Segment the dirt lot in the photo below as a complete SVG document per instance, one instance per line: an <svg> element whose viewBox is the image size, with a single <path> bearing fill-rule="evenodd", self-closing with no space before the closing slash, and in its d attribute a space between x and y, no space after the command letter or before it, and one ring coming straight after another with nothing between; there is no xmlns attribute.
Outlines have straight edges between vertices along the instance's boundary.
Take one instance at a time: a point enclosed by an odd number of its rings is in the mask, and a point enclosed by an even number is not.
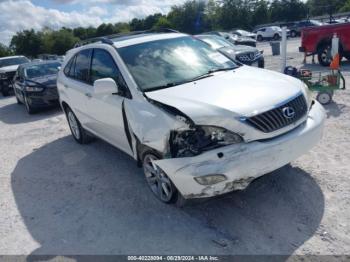
<svg viewBox="0 0 350 262"><path fill-rule="evenodd" d="M113 147L99 140L89 145L80 146L72 139L64 116L58 108L31 116L27 115L23 106L17 105L14 97L0 99L0 254L206 254L350 254L350 90L335 94L335 102L325 107L328 116L323 140L310 152L288 166L267 175L253 182L246 190L181 209L160 203L148 189L141 171L132 159ZM288 54L288 64L301 66L302 55L298 53L299 39L289 41ZM266 68L279 70L279 57L272 57L269 45L264 43L258 46L265 50ZM350 84L350 62L344 62L344 69ZM308 65L314 69L318 66Z"/></svg>

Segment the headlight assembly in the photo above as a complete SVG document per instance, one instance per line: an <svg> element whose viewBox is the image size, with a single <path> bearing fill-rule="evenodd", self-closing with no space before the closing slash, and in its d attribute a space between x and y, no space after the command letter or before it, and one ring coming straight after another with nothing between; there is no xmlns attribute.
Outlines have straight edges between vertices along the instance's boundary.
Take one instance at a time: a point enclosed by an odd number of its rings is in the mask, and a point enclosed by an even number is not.
<svg viewBox="0 0 350 262"><path fill-rule="evenodd" d="M29 82L27 82L26 85L25 90L29 92L40 92L44 90L44 88L37 85L37 84Z"/></svg>
<svg viewBox="0 0 350 262"><path fill-rule="evenodd" d="M313 98L312 93L308 87L304 82L303 85L303 92L307 102L308 108L310 108Z"/></svg>
<svg viewBox="0 0 350 262"><path fill-rule="evenodd" d="M170 149L172 157L185 157L194 156L199 154L205 151L227 145L239 143L243 141L242 137L237 134L220 127L210 126L196 126L192 129L183 131L172 131L170 139Z"/></svg>

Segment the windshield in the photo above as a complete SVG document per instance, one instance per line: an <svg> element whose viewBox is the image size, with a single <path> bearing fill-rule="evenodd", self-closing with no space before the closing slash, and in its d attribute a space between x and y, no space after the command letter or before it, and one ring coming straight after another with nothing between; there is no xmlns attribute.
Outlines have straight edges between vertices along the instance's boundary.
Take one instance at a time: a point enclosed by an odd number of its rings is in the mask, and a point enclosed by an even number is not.
<svg viewBox="0 0 350 262"><path fill-rule="evenodd" d="M26 73L26 76L30 79L45 76L50 75L57 74L58 70L58 68L62 65L59 63L50 63L46 64L39 64L28 67L25 69Z"/></svg>
<svg viewBox="0 0 350 262"><path fill-rule="evenodd" d="M250 32L243 30L236 30L236 32L243 36L247 36L251 34Z"/></svg>
<svg viewBox="0 0 350 262"><path fill-rule="evenodd" d="M230 42L223 38L218 36L213 35L211 36L199 36L201 35L197 36L197 37L205 42L211 46L212 48L217 49L224 47L230 46L230 47L234 45L230 43Z"/></svg>
<svg viewBox="0 0 350 262"><path fill-rule="evenodd" d="M12 58L4 59L0 60L0 67L5 67L14 65L18 65L26 63L30 62L29 61L27 58L23 57L15 57L17 58Z"/></svg>
<svg viewBox="0 0 350 262"><path fill-rule="evenodd" d="M187 82L209 73L210 71L223 70L228 70L237 67L235 63L223 55L217 52L201 41L191 37L188 36L169 39L153 41L124 47L117 49L120 55L124 61L137 84L142 91L148 91L161 88L164 88Z"/></svg>

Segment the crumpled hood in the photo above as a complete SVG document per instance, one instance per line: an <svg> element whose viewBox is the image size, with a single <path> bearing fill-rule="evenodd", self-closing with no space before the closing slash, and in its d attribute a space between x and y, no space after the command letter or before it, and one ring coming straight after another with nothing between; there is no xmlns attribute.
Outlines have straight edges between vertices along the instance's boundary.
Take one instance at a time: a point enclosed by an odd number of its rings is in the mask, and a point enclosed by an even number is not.
<svg viewBox="0 0 350 262"><path fill-rule="evenodd" d="M235 116L251 116L271 109L275 106L302 92L302 82L292 77L271 71L247 66L243 66L232 71L219 72L212 76L198 81L160 90L147 92L144 94L151 99L176 108L191 118L195 123L197 119L202 119L206 116L219 116L228 112Z"/></svg>
<svg viewBox="0 0 350 262"><path fill-rule="evenodd" d="M28 80L48 87L52 86L56 86L57 78L57 74L52 75L44 76L43 76L35 78L32 78Z"/></svg>
<svg viewBox="0 0 350 262"><path fill-rule="evenodd" d="M0 69L0 73L11 72L16 71L19 65L13 65L11 66L1 67Z"/></svg>

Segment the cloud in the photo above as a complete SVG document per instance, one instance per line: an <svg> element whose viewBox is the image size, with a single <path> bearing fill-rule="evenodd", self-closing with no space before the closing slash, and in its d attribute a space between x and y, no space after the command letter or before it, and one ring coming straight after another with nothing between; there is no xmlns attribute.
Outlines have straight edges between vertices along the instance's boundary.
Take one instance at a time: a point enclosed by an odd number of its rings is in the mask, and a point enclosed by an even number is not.
<svg viewBox="0 0 350 262"><path fill-rule="evenodd" d="M172 5L184 3L184 0L131 0L127 1L117 0L48 0L56 4L71 5L73 11L66 12L51 8L46 8L35 5L29 0L0 0L0 42L8 45L12 37L16 32L27 29L41 30L45 27L53 29L58 29L62 27L74 28L80 26L85 27L92 26L96 27L103 23L129 22L133 17L142 18L154 13L167 13Z"/></svg>
<svg viewBox="0 0 350 262"><path fill-rule="evenodd" d="M45 9L45 8L33 5L29 0L19 0L15 1L0 1L0 43L9 44L11 37L15 32L27 29L31 29L40 30L45 27L48 27L52 29L57 29L64 26L73 28L80 26L95 26L104 22L97 16L92 16L87 13L86 14L75 11L69 12L64 12L53 9ZM89 11L98 11L93 9Z"/></svg>

